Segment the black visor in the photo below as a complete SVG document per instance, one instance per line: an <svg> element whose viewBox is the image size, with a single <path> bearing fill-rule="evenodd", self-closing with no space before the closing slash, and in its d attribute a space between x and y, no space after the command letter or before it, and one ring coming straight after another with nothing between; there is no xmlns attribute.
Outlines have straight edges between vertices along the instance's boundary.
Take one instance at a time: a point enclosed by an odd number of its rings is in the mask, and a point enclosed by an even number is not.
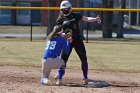
<svg viewBox="0 0 140 93"><path fill-rule="evenodd" d="M62 14L69 14L70 10L70 8L65 8L67 9L62 9L60 10L64 13Z"/></svg>

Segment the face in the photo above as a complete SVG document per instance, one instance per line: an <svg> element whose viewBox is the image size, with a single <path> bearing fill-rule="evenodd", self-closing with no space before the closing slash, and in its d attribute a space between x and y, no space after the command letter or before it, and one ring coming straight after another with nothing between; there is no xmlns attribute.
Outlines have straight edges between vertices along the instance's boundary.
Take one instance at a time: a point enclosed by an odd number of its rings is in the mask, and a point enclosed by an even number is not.
<svg viewBox="0 0 140 93"><path fill-rule="evenodd" d="M61 10L64 15L64 16L68 16L70 14L71 10L71 8L65 8L61 9Z"/></svg>

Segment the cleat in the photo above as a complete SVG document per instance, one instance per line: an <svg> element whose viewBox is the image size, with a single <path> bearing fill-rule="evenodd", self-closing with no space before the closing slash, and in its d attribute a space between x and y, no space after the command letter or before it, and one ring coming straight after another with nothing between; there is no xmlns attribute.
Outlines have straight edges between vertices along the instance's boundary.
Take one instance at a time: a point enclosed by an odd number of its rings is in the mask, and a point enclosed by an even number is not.
<svg viewBox="0 0 140 93"><path fill-rule="evenodd" d="M44 85L51 85L51 82L48 78L44 78L41 80L41 84Z"/></svg>
<svg viewBox="0 0 140 93"><path fill-rule="evenodd" d="M62 80L57 80L56 83L56 85L60 86L61 84L62 86Z"/></svg>
<svg viewBox="0 0 140 93"><path fill-rule="evenodd" d="M83 85L88 85L89 79L84 79L83 81Z"/></svg>

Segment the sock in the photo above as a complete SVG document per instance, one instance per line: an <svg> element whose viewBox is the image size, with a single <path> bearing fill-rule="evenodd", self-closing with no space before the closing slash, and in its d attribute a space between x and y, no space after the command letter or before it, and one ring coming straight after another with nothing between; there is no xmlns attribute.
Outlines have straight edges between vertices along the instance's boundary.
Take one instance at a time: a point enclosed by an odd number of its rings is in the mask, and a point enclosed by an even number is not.
<svg viewBox="0 0 140 93"><path fill-rule="evenodd" d="M88 71L88 65L87 61L83 62L82 61L82 65L83 77L84 81L86 79L88 79L88 75L87 77Z"/></svg>
<svg viewBox="0 0 140 93"><path fill-rule="evenodd" d="M61 80L63 75L65 74L65 69L64 68L60 68L59 70L58 68L58 80Z"/></svg>

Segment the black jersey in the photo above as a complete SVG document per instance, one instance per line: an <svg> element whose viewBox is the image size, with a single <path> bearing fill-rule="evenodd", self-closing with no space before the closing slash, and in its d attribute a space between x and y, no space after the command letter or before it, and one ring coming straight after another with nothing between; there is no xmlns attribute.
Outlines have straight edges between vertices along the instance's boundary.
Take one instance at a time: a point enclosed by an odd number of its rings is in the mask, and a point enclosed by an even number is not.
<svg viewBox="0 0 140 93"><path fill-rule="evenodd" d="M73 38L78 37L82 37L80 35L79 22L81 19L82 17L83 16L75 12L74 12L72 13L68 16L64 16L60 17L61 18L57 20L57 24L62 26L64 32L65 30L66 29L68 28L72 30L72 36Z"/></svg>

